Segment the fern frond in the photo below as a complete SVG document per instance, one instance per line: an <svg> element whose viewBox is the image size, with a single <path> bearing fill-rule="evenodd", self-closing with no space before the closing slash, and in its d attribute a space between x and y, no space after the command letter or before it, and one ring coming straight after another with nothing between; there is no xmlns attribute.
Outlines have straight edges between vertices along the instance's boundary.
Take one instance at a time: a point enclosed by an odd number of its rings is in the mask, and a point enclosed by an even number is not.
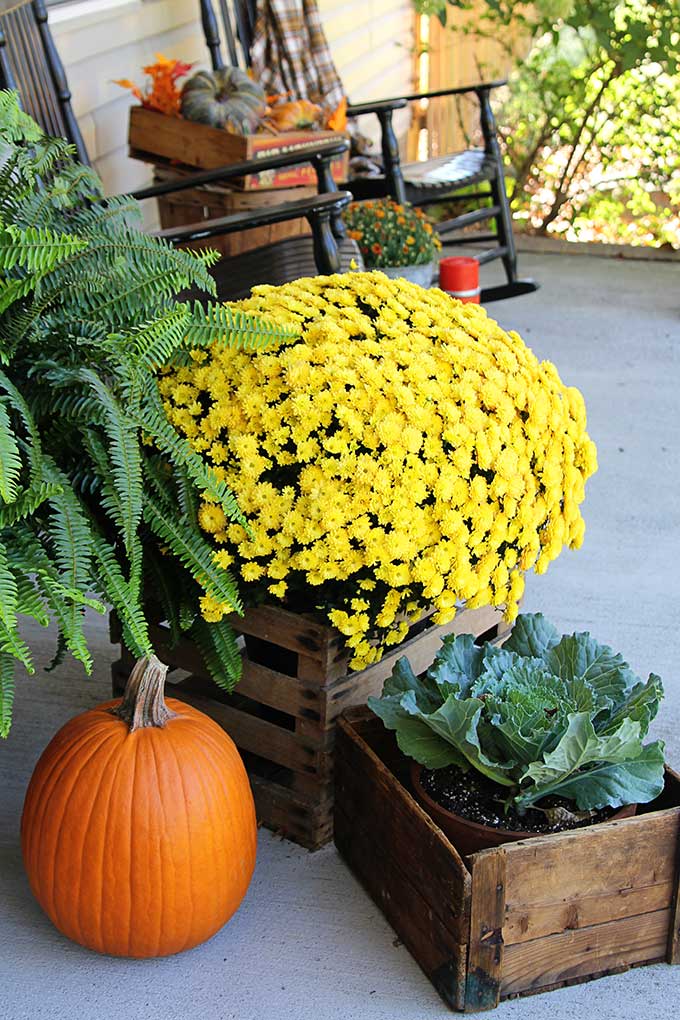
<svg viewBox="0 0 680 1020"><path fill-rule="evenodd" d="M97 535L94 541L95 560L102 590L111 601L121 622L125 644L132 653L138 657L149 656L154 652L149 638L147 622L138 601L131 598L130 588L112 549L102 536Z"/></svg>
<svg viewBox="0 0 680 1020"><path fill-rule="evenodd" d="M6 738L10 731L15 688L15 680L14 675L15 661L12 655L0 651L0 738ZM3 94L0 93L0 102Z"/></svg>
<svg viewBox="0 0 680 1020"><path fill-rule="evenodd" d="M141 560L141 549L138 530L142 515L142 494L143 486L139 440L136 427L132 426L110 389L94 372L83 368L81 376L92 388L99 398L104 414L104 428L108 439L113 481L120 497L119 507L120 512L114 522L121 532L127 553L133 565Z"/></svg>
<svg viewBox="0 0 680 1020"><path fill-rule="evenodd" d="M107 346L114 357L124 358L131 371L140 364L153 371L167 363L178 348L183 345L189 314L187 307L182 304L165 312L157 318L137 327L125 334L112 334L108 337Z"/></svg>
<svg viewBox="0 0 680 1020"><path fill-rule="evenodd" d="M45 668L45 672L51 672L59 666L64 661L67 650L67 644L62 632L59 632L57 638L57 642L54 654L51 661Z"/></svg>
<svg viewBox="0 0 680 1020"><path fill-rule="evenodd" d="M30 273L47 274L57 265L75 253L86 249L88 244L86 240L66 234L58 235L43 227L30 226L23 229L11 224L0 230L0 268L6 271L18 266Z"/></svg>
<svg viewBox="0 0 680 1020"><path fill-rule="evenodd" d="M18 482L22 466L22 462L18 445L13 430L11 420L4 402L0 398L0 498L6 503L12 503L18 496Z"/></svg>
<svg viewBox="0 0 680 1020"><path fill-rule="evenodd" d="M6 281L0 279L0 314L4 312L15 303L28 295L34 289L35 281L31 278L18 279Z"/></svg>
<svg viewBox="0 0 680 1020"><path fill-rule="evenodd" d="M198 532L192 532L187 529L185 522L167 516L154 498L148 494L144 507L144 518L155 535L165 543L200 585L211 595L219 601L228 605L234 611L242 613L242 605L234 582L228 571L216 566L213 559L213 550Z"/></svg>
<svg viewBox="0 0 680 1020"><path fill-rule="evenodd" d="M0 621L8 632L16 632L17 626L17 611L18 593L16 579L10 567L7 551L4 543L0 542Z"/></svg>
<svg viewBox="0 0 680 1020"><path fill-rule="evenodd" d="M230 624L225 620L212 624L199 617L195 621L190 632L200 651L211 677L220 688L231 693L242 676L242 659L237 644L236 636Z"/></svg>
<svg viewBox="0 0 680 1020"><path fill-rule="evenodd" d="M179 435L168 421L165 415L157 388L154 383L153 389L148 390L146 401L138 408L138 420L142 429L152 437L159 451L168 456L177 469L183 470L199 489L211 500L219 503L229 519L247 528L247 523L239 508L234 495L226 484L216 476L214 472L192 448L187 440Z"/></svg>
<svg viewBox="0 0 680 1020"><path fill-rule="evenodd" d="M66 587L79 591L87 590L91 580L90 566L91 558L92 528L65 475L51 458L46 456L44 467L45 479L58 490L48 498L52 509L50 517L50 535L54 550L55 560L59 568L61 581Z"/></svg>
<svg viewBox="0 0 680 1020"><path fill-rule="evenodd" d="M94 224L100 230L106 225L113 229L120 228L128 228L133 224L141 224L143 219L141 205L134 198L124 195L107 198L94 215L89 208L76 209L72 215L74 226L85 231Z"/></svg>
<svg viewBox="0 0 680 1020"><path fill-rule="evenodd" d="M13 90L1 90L0 95L0 120L3 125L3 133L7 142L38 142L43 136L43 132L36 123L21 109L18 98L18 93Z"/></svg>
<svg viewBox="0 0 680 1020"><path fill-rule="evenodd" d="M43 482L24 490L13 502L0 507L0 528L9 527L32 516L45 502L54 498L63 492L62 486L56 484Z"/></svg>
<svg viewBox="0 0 680 1020"><path fill-rule="evenodd" d="M76 605L82 608L89 608L101 615L105 615L107 610L105 605L98 599L85 595L82 591L70 588L52 579L51 588L52 592L60 594L62 598L71 601Z"/></svg>
<svg viewBox="0 0 680 1020"><path fill-rule="evenodd" d="M44 627L49 625L50 619L44 601L31 576L26 572L22 572L14 569L18 597L17 602L17 611L18 615L30 617Z"/></svg>
<svg viewBox="0 0 680 1020"><path fill-rule="evenodd" d="M0 619L0 652L5 652L21 663L29 674L33 674L35 671L29 650L26 644L20 636L18 631L15 627L11 629L6 626L4 622Z"/></svg>
<svg viewBox="0 0 680 1020"><path fill-rule="evenodd" d="M38 142L31 147L31 165L37 177L44 181L46 177L60 162L73 163L76 152L76 146L63 137L42 135Z"/></svg>
<svg viewBox="0 0 680 1020"><path fill-rule="evenodd" d="M23 395L5 373L0 370L0 389L4 389L11 404L19 414L24 424L29 441L27 451L31 467L31 479L33 483L39 482L42 472L42 447L39 432L32 414Z"/></svg>
<svg viewBox="0 0 680 1020"><path fill-rule="evenodd" d="M197 300L191 309L191 321L187 329L185 341L188 347L201 347L216 344L220 346L236 346L248 349L258 349L278 343L294 340L299 336L299 332L291 327L277 325L232 309L224 304L208 303L205 307Z"/></svg>

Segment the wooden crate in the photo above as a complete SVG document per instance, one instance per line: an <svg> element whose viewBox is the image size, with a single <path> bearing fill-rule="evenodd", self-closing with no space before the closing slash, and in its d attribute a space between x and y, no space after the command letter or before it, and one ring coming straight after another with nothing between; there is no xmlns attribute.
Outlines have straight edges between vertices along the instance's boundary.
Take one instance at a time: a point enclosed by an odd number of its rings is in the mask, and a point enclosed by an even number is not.
<svg viewBox="0 0 680 1020"><path fill-rule="evenodd" d="M134 105L130 110L128 142L131 156L148 162L157 163L159 158L199 169L214 169L234 163L287 152L296 152L311 145L346 137L339 132L302 130L272 134L264 133L245 136L233 135L226 131L176 117L172 117ZM317 186L316 172L310 162L251 174L237 182L243 190L253 190L302 186ZM349 156L346 152L331 162L331 170L334 180L339 183L347 179Z"/></svg>
<svg viewBox="0 0 680 1020"><path fill-rule="evenodd" d="M266 207L317 195L317 188L313 186L243 192L226 186L210 185L161 196L157 200L161 225L163 229L195 224L249 210L260 210ZM208 248L220 251L223 256L230 257L289 238L310 235L311 229L305 216L284 222L260 227L189 243L185 247ZM159 182L183 176L187 173L157 166L155 176Z"/></svg>
<svg viewBox="0 0 680 1020"><path fill-rule="evenodd" d="M462 611L446 626L435 626L427 613L412 629L404 642L390 651L380 663L358 672L350 672L339 632L309 616L293 614L277 607L260 607L232 620L236 632L248 636L250 648L243 651L243 676L233 696L217 688L195 646L187 639L172 647L168 625L158 619L151 627L151 640L159 657L170 666L166 692L201 709L226 729L242 752L251 777L259 821L312 850L332 839L333 811L333 752L337 718L346 707L365 703L369 695L378 695L396 660L406 654L417 673L429 667L444 635L451 633L472 633L481 640L500 639L509 629L499 610L489 607ZM135 660L123 646L121 660L113 665L114 694L120 693ZM121 640L115 618L112 622L112 641Z"/></svg>
<svg viewBox="0 0 680 1020"><path fill-rule="evenodd" d="M337 847L448 1005L459 1011L472 1012L494 1008L502 999L544 991L655 962L680 963L679 899L680 845L680 776L667 768L665 793L651 805L643 805L634 818L531 839L480 852L463 859L408 791L408 762L398 749L393 735L365 708L354 708L339 719L336 748L335 840Z"/></svg>

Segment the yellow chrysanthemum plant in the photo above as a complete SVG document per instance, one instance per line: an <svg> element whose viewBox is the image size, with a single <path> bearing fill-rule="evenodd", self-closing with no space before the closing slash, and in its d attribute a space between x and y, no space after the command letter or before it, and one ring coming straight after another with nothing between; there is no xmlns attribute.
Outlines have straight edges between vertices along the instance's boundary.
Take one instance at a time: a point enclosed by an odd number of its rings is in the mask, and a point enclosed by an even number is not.
<svg viewBox="0 0 680 1020"><path fill-rule="evenodd" d="M219 505L203 501L198 520L215 543L215 562L240 574L247 601L275 601L292 609L319 612L344 635L355 670L380 660L386 647L402 642L412 622L433 606L435 623L447 623L461 606L501 605L510 621L516 616L527 570L542 573L565 545L576 549L583 541L584 523L580 510L586 480L596 469L596 450L586 431L586 410L579 390L564 386L551 362L540 362L515 332L505 332L482 308L374 271L304 279L278 287L262 286L232 307L296 328L298 338L256 355L218 346L193 352L191 363L164 374L160 384L169 418L236 494L249 528L227 522ZM200 606L206 620L218 620L228 609L207 595Z"/></svg>

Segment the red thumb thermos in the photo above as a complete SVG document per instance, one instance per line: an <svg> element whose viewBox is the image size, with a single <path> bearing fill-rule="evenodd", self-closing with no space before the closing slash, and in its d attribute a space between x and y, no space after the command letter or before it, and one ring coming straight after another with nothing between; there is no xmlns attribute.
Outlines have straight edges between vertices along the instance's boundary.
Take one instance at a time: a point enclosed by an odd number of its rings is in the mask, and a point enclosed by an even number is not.
<svg viewBox="0 0 680 1020"><path fill-rule="evenodd" d="M473 257L460 257L447 257L441 260L439 266L439 287L462 302L480 303L479 264Z"/></svg>

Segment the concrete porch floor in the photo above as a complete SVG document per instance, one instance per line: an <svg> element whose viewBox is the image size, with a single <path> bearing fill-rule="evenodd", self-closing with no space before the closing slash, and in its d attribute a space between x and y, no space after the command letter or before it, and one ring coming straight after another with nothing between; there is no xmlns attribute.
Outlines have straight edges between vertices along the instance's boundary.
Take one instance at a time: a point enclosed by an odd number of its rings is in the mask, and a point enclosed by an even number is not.
<svg viewBox="0 0 680 1020"><path fill-rule="evenodd" d="M109 665L115 655L99 618L89 626L97 669L89 680L70 662L52 674L41 673L18 684L14 728L0 752L0 1017L9 1020L191 1020L253 1020L272 1015L281 1020L441 1020L451 1014L331 846L312 855L261 830L257 871L245 902L233 921L208 943L179 957L147 962L99 957L59 936L33 900L21 864L17 830L25 788L39 754L57 728L70 716L109 697ZM537 294L490 306L491 314L507 328L516 329L539 356L554 360L564 381L582 388L588 409L589 431L599 447L600 472L588 483L584 512L588 530L582 551L563 554L544 576L529 578L525 609L543 611L565 632L585 629L623 653L638 674L659 673L666 683L666 700L653 732L666 740L669 763L680 768L680 580L680 458L678 438L680 375L680 277L676 263L625 262L592 257L522 256L522 271L542 282ZM503 1003L494 1015L500 1020L652 1018L666 1015L680 996L680 968L657 965L546 994ZM48 662L52 649L49 635L30 633L39 664ZM487 267L484 280L500 278L497 267Z"/></svg>

